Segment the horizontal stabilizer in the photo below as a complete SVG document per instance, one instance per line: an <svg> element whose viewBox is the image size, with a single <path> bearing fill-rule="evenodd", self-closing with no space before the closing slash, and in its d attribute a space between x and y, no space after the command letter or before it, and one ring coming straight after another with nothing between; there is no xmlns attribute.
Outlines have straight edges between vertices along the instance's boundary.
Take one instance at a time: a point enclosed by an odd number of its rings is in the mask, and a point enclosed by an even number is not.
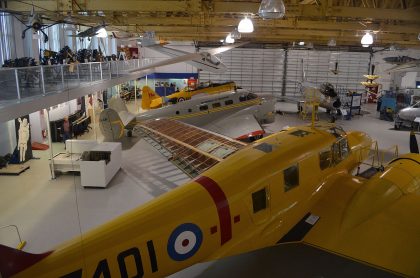
<svg viewBox="0 0 420 278"><path fill-rule="evenodd" d="M52 251L40 254L33 254L29 253L16 249L6 246L0 244L0 277L5 278L10 277L20 272L29 267L48 256Z"/></svg>

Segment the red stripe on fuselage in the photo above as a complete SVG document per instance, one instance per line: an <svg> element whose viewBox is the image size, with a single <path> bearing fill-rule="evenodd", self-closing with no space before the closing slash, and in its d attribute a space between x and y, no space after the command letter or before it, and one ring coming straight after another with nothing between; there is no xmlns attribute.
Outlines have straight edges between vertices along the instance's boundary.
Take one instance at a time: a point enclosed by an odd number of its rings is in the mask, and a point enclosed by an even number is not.
<svg viewBox="0 0 420 278"><path fill-rule="evenodd" d="M228 241L232 238L232 230L230 210L228 201L223 191L220 187L215 181L208 177L204 176L201 176L195 180L198 183L204 188L205 188L212 198L217 208L220 225L221 241L221 245L225 244Z"/></svg>

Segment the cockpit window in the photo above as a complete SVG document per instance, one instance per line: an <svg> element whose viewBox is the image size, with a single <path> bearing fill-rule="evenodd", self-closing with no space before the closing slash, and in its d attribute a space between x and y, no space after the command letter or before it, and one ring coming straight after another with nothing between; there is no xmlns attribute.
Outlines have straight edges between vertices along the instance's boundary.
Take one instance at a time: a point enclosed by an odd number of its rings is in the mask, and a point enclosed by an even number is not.
<svg viewBox="0 0 420 278"><path fill-rule="evenodd" d="M248 93L247 96L247 100L250 100L258 98L258 96L256 94L252 93Z"/></svg>
<svg viewBox="0 0 420 278"><path fill-rule="evenodd" d="M348 143L346 138L341 138L333 144L332 148L332 152L333 156L332 155L333 161L333 162L335 165L339 163L347 157L349 153Z"/></svg>

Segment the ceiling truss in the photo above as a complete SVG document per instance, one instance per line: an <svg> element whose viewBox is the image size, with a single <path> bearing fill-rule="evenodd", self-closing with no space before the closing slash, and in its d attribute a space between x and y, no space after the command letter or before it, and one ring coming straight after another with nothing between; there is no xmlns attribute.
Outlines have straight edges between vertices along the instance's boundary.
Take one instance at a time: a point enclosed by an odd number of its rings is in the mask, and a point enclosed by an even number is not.
<svg viewBox="0 0 420 278"><path fill-rule="evenodd" d="M170 40L217 41L223 38L238 25L239 21L246 15L252 18L255 28L254 33L243 36L244 40L255 42L289 43L302 40L316 44L325 44L332 38L342 45L359 45L365 30L373 31L375 38L375 45L384 46L395 44L411 47L420 48L418 37L420 30L420 1L408 0L285 0L286 10L286 17L282 19L270 20L263 20L257 15L260 0L248 1L198 0L156 0L152 1L136 0L33 0L35 10L51 17L61 18L72 16L76 22L96 24L104 21L111 25L110 29L122 30L132 33L142 33L146 31L155 31L157 39ZM7 9L18 11L29 12L32 8L30 0L7 0Z"/></svg>

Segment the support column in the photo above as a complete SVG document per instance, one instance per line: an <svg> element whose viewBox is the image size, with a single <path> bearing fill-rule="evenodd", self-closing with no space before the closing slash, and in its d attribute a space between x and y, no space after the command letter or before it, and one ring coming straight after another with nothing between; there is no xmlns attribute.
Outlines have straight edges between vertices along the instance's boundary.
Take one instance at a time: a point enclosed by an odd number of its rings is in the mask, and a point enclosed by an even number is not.
<svg viewBox="0 0 420 278"><path fill-rule="evenodd" d="M55 171L53 159L53 152L51 134L51 130L49 118L49 111L48 109L44 109L44 113L46 121L47 126L47 130L49 146L50 167L51 179L55 179Z"/></svg>
<svg viewBox="0 0 420 278"><path fill-rule="evenodd" d="M134 101L135 105L135 113L138 113L137 102L137 79L134 80L134 86L135 84L134 88L134 92L135 96L134 94L135 100L134 98L135 102Z"/></svg>
<svg viewBox="0 0 420 278"><path fill-rule="evenodd" d="M286 88L287 76L287 72L288 54L288 50L289 49L285 48L284 55L283 72L282 85L282 89L281 94L283 98L286 94Z"/></svg>

